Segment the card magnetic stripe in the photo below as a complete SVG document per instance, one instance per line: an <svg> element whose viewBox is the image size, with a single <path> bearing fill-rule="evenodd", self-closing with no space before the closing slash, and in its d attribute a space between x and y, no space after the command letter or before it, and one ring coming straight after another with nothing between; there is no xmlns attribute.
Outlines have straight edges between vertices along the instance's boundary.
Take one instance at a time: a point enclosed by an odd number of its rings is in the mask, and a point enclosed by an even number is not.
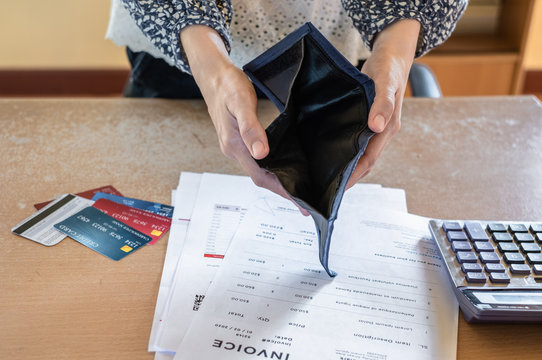
<svg viewBox="0 0 542 360"><path fill-rule="evenodd" d="M61 208L76 197L70 193L63 198L53 205L48 208L38 215L34 217L28 221L17 228L13 230L13 233L20 235L38 223L52 214L56 211Z"/></svg>

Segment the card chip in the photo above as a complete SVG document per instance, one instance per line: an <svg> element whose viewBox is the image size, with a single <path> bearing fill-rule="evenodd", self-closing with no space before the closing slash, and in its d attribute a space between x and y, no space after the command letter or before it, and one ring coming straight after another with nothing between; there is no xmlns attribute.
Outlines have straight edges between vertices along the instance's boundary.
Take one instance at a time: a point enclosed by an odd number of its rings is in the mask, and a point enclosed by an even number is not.
<svg viewBox="0 0 542 360"><path fill-rule="evenodd" d="M133 251L132 247L131 247L127 245L123 245L125 246L121 247L121 250L127 253L131 251L132 249Z"/></svg>
<svg viewBox="0 0 542 360"><path fill-rule="evenodd" d="M154 230L152 230L151 235L156 236L160 236L162 233L162 231Z"/></svg>

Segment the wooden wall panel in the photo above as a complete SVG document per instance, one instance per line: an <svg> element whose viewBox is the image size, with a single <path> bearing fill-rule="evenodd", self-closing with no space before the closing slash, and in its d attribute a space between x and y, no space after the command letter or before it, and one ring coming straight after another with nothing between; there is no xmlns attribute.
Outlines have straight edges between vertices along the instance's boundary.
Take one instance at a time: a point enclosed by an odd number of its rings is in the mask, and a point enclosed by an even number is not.
<svg viewBox="0 0 542 360"><path fill-rule="evenodd" d="M450 55L444 56L427 56L420 59L418 61L427 65L432 69L438 80L444 96L495 95L504 95L512 93L514 81L514 74L517 64L517 55L502 54L497 55L457 56Z"/></svg>

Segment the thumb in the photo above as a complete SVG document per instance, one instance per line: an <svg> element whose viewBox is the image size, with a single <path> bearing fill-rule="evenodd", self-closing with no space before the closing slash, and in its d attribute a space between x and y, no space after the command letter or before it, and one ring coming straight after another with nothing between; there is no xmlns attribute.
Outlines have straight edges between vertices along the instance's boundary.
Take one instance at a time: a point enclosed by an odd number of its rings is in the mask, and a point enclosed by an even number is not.
<svg viewBox="0 0 542 360"><path fill-rule="evenodd" d="M374 101L369 113L369 119L368 124L370 129L376 133L380 133L384 130L391 118L394 111L395 101L395 97L393 91L390 89L379 89L377 87Z"/></svg>
<svg viewBox="0 0 542 360"><path fill-rule="evenodd" d="M237 117L240 135L253 158L258 159L263 159L269 154L269 147L267 137L265 131L258 120L255 109L245 109L240 111Z"/></svg>

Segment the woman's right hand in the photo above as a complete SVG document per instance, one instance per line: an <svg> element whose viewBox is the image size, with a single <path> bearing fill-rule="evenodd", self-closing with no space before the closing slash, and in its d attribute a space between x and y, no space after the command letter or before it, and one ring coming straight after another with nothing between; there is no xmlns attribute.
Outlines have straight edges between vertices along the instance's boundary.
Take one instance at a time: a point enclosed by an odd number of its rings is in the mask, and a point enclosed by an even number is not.
<svg viewBox="0 0 542 360"><path fill-rule="evenodd" d="M266 188L286 198L291 199L274 174L268 172L260 168L254 159L263 159L269 154L269 147L266 134L257 117L257 98L253 85L247 76L231 62L222 38L216 31L206 26L198 25L193 25L182 30L180 35L182 44L195 80L202 93L212 120L216 130L221 150L228 157L238 161L257 186ZM308 213L303 210L304 215Z"/></svg>

